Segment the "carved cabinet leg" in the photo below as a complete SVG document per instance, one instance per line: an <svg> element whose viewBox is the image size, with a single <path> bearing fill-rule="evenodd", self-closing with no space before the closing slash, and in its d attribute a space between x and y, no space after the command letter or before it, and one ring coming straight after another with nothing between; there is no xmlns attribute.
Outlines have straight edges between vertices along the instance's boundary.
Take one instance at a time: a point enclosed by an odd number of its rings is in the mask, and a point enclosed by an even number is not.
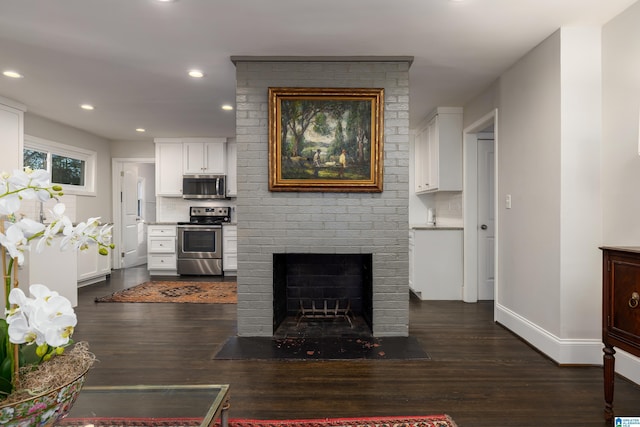
<svg viewBox="0 0 640 427"><path fill-rule="evenodd" d="M603 350L604 354L603 358L604 364L604 390L605 404L604 415L606 421L611 421L614 415L613 410L614 383L615 367L615 351L613 347L606 344Z"/></svg>

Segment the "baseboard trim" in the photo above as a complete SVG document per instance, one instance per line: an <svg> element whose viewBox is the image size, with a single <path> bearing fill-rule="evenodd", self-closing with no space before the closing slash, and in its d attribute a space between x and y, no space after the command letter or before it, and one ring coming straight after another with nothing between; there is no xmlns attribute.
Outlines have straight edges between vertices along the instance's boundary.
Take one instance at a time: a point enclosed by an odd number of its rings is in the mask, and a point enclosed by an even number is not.
<svg viewBox="0 0 640 427"><path fill-rule="evenodd" d="M496 303L496 321L501 324L560 365L593 365L602 366L603 362L602 342L598 339L561 339L500 304ZM640 359L620 350L616 349L616 373L640 385Z"/></svg>

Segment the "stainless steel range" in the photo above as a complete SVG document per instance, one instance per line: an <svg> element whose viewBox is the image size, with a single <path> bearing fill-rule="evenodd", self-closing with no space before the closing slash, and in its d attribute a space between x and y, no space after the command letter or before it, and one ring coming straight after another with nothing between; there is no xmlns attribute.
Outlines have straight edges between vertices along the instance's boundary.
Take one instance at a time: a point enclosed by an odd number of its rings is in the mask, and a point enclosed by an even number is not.
<svg viewBox="0 0 640 427"><path fill-rule="evenodd" d="M230 207L190 207L190 222L179 222L177 228L178 233L177 240L177 270L179 275L223 275L222 259L223 255L222 240L222 224L230 222Z"/></svg>

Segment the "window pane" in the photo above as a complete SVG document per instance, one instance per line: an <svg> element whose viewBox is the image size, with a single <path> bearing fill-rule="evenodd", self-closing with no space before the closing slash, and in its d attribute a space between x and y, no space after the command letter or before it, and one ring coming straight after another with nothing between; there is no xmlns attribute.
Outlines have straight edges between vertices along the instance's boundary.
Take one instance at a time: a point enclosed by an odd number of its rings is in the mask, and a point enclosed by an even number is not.
<svg viewBox="0 0 640 427"><path fill-rule="evenodd" d="M23 163L25 167L29 167L34 170L39 169L47 169L47 153L31 149L25 148L23 152Z"/></svg>
<svg viewBox="0 0 640 427"><path fill-rule="evenodd" d="M66 184L71 185L84 186L85 168L86 166L85 161L68 157L53 154L52 157L52 182L59 184Z"/></svg>

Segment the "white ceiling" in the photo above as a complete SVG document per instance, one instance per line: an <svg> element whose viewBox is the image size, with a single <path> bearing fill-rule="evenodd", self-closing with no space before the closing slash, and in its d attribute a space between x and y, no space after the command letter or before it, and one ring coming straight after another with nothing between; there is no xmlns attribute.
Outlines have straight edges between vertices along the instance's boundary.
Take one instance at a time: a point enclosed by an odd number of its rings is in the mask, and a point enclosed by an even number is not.
<svg viewBox="0 0 640 427"><path fill-rule="evenodd" d="M637 0L467 0L463 2L440 0L180 0L170 3L145 0L2 0L0 4L0 71L15 69L25 76L21 79L10 79L0 75L0 95L25 104L30 112L114 140L150 140L155 137L208 136L235 136L235 113L220 110L221 104L235 102L235 69L230 56L414 56L410 74L410 122L413 127L435 106L460 106L480 92L518 59L563 25L602 25ZM201 68L207 75L198 81L186 76L189 68ZM95 111L80 110L79 103L95 104ZM143 135L135 131L139 126L148 129Z"/></svg>

